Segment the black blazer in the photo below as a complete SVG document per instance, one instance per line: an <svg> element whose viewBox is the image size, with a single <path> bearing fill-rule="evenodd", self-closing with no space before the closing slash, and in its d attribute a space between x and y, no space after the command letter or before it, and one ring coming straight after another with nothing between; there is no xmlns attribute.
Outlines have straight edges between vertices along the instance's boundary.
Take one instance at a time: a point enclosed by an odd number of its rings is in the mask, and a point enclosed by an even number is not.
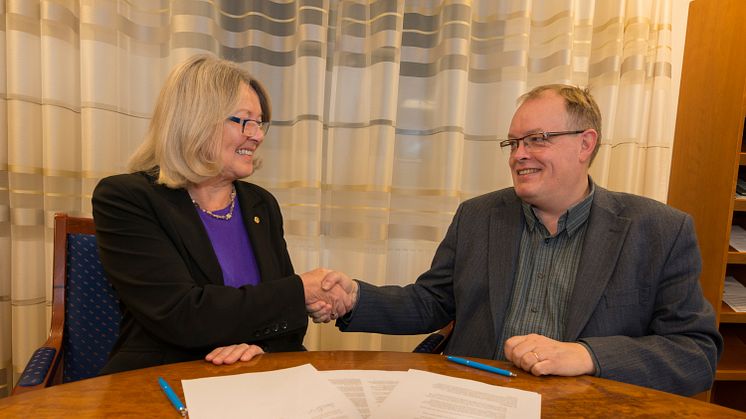
<svg viewBox="0 0 746 419"><path fill-rule="evenodd" d="M101 180L94 191L92 200L97 239L104 271L120 298L123 315L119 337L102 374L202 358L215 347L239 343L259 344L268 352L304 350L302 343L308 324L302 282L294 272L283 235L282 218L278 203L269 192L255 185L240 181L234 183L244 222L258 262L261 279L260 285L237 288L224 286L221 268L197 211L185 189L172 189L155 183L155 179L143 173L111 176Z"/></svg>

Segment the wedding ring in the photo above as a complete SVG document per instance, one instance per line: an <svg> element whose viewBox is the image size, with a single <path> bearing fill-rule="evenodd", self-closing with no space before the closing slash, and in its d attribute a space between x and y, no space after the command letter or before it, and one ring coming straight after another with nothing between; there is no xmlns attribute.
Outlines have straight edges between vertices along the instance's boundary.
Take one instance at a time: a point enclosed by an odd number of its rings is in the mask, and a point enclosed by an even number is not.
<svg viewBox="0 0 746 419"><path fill-rule="evenodd" d="M541 362L541 360L538 354L538 353L532 351L531 353L533 354L537 361L537 362Z"/></svg>

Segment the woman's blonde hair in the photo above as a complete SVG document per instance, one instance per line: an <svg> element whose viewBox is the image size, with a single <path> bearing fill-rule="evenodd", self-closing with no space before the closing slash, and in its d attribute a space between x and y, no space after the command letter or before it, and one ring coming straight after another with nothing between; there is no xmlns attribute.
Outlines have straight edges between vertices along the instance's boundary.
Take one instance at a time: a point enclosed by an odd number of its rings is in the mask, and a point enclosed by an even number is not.
<svg viewBox="0 0 746 419"><path fill-rule="evenodd" d="M223 123L240 101L240 84L244 83L254 90L259 98L263 121L270 121L271 113L269 98L263 86L235 63L207 54L200 54L192 57L172 70L159 94L144 142L137 149L128 161L128 169L133 172L145 171L157 176L157 182L172 188L182 188L218 175L223 168L219 158Z"/></svg>

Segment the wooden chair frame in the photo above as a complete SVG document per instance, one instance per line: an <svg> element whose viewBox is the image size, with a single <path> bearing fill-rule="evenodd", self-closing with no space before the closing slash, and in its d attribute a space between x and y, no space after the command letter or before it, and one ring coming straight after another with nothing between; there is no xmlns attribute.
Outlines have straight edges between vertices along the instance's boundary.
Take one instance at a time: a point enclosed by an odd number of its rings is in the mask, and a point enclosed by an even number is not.
<svg viewBox="0 0 746 419"><path fill-rule="evenodd" d="M41 383L33 386L22 386L16 385L13 389L11 395L21 394L62 383L62 368L59 368L65 355L62 351L63 335L65 323L65 298L67 251L67 234L95 234L95 226L92 218L72 217L62 213L56 213L54 219L53 256L53 267L52 280L53 284L51 321L48 339L40 348L55 348L55 354L44 378Z"/></svg>

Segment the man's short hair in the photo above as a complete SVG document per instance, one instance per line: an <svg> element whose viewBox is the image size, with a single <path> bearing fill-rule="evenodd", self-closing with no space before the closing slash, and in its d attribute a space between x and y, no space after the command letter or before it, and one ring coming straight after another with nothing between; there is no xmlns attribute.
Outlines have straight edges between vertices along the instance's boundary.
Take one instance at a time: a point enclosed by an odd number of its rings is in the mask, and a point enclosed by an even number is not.
<svg viewBox="0 0 746 419"><path fill-rule="evenodd" d="M255 91L259 99L263 121L271 121L271 107L267 93L263 86L246 71L233 62L221 59L209 54L199 54L190 58L172 70L161 90L144 141L130 158L128 165L130 172L145 171L157 176L157 182L172 188L180 188L206 180L219 174L222 169L220 154L223 124L240 100L240 87L242 82Z"/></svg>
<svg viewBox="0 0 746 419"><path fill-rule="evenodd" d="M591 94L588 88L582 89L578 87L564 84L550 84L537 87L519 97L518 102L519 105L527 101L540 98L545 92L550 91L554 92L564 98L568 117L568 125L567 129L575 130L592 128L598 133L596 145L591 156L591 164L596 156L600 147L602 131L602 117L598 106Z"/></svg>

